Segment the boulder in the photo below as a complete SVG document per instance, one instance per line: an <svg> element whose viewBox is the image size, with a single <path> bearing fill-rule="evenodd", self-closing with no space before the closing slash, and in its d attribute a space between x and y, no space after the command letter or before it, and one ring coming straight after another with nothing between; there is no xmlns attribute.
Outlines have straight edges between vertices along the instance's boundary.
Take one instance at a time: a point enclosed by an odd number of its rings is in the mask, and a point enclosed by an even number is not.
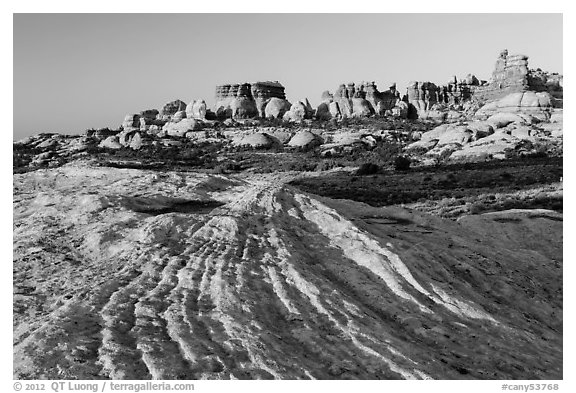
<svg viewBox="0 0 576 393"><path fill-rule="evenodd" d="M288 143L289 146L302 148L305 149L310 149L320 145L324 142L321 137L307 130L303 130L298 132L292 137Z"/></svg>
<svg viewBox="0 0 576 393"><path fill-rule="evenodd" d="M510 113L497 113L487 118L486 123L491 125L495 129L505 127L511 123L526 124L526 119L518 114Z"/></svg>
<svg viewBox="0 0 576 393"><path fill-rule="evenodd" d="M127 115L126 115L122 124L123 129L126 130L135 130L140 128L140 115L138 114L129 114Z"/></svg>
<svg viewBox="0 0 576 393"><path fill-rule="evenodd" d="M171 122L167 123L163 128L164 131L166 131L167 135L180 137L185 136L186 133L190 131L197 131L203 129L203 123L196 119L189 119L187 118L182 120L177 123Z"/></svg>
<svg viewBox="0 0 576 393"><path fill-rule="evenodd" d="M515 113L528 115L540 121L548 121L553 108L553 99L549 93L545 92L524 91L509 94L497 101L486 104L476 112L475 117L481 119L486 118L497 113Z"/></svg>
<svg viewBox="0 0 576 393"><path fill-rule="evenodd" d="M155 109L149 109L140 112L140 117L146 119L151 119L149 120L156 119L159 113L159 111Z"/></svg>
<svg viewBox="0 0 576 393"><path fill-rule="evenodd" d="M339 105L337 102L330 102L330 104L328 106L330 114L333 118L340 119L342 116Z"/></svg>
<svg viewBox="0 0 576 393"><path fill-rule="evenodd" d="M122 148L122 146L119 142L117 136L109 136L109 137L100 142L99 147L113 149L118 149Z"/></svg>
<svg viewBox="0 0 576 393"><path fill-rule="evenodd" d="M282 144L287 144L294 134L290 132L286 131L282 129L273 129L269 131L266 131L266 133L277 140Z"/></svg>
<svg viewBox="0 0 576 393"><path fill-rule="evenodd" d="M515 127L510 131L510 135L519 139L531 139L532 134L533 130L530 127L526 126L517 126L519 127Z"/></svg>
<svg viewBox="0 0 576 393"><path fill-rule="evenodd" d="M118 134L116 139L120 145L124 146L125 147L129 146L132 139L137 132L132 130L124 130Z"/></svg>
<svg viewBox="0 0 576 393"><path fill-rule="evenodd" d="M55 148L59 145L58 141L55 139L54 139L50 138L52 139L47 139L36 145L36 148L44 149Z"/></svg>
<svg viewBox="0 0 576 393"><path fill-rule="evenodd" d="M258 114L255 102L251 99L243 97L238 97L231 100L230 107L232 118L237 119L247 119L256 117Z"/></svg>
<svg viewBox="0 0 576 393"><path fill-rule="evenodd" d="M358 97L354 97L352 100L352 108L354 117L368 117L375 114L375 111L369 101L363 98Z"/></svg>
<svg viewBox="0 0 576 393"><path fill-rule="evenodd" d="M308 118L308 111L305 104L300 100L291 106L290 110L285 113L283 118L284 120L298 123L303 121L306 118Z"/></svg>
<svg viewBox="0 0 576 393"><path fill-rule="evenodd" d="M470 143L462 147L463 148L454 152L450 155L450 159L471 158L483 158L488 156L497 159L504 159L506 156L506 150L514 148L520 140L510 135L502 133L496 133L484 138Z"/></svg>
<svg viewBox="0 0 576 393"><path fill-rule="evenodd" d="M397 118L407 118L408 114L408 110L409 108L408 103L398 100L395 105L391 110L392 116L396 117ZM384 108L380 109L381 110Z"/></svg>
<svg viewBox="0 0 576 393"><path fill-rule="evenodd" d="M441 136L441 135L445 133L449 126L449 124L442 124L429 131L422 134L420 139L424 142L432 140L438 140Z"/></svg>
<svg viewBox="0 0 576 393"><path fill-rule="evenodd" d="M265 133L255 133L244 136L233 141L233 145L238 146L244 146L261 149L265 148L269 148L280 145L279 141L275 140L274 138L269 135Z"/></svg>
<svg viewBox="0 0 576 393"><path fill-rule="evenodd" d="M142 147L143 143L142 138L139 132L136 132L132 138L130 142L129 147L134 150L138 150Z"/></svg>
<svg viewBox="0 0 576 393"><path fill-rule="evenodd" d="M202 120L206 119L207 110L207 106L204 100L193 100L186 106L186 117L191 118Z"/></svg>
<svg viewBox="0 0 576 393"><path fill-rule="evenodd" d="M172 118L172 122L178 122L187 117L187 115L185 111L179 111L175 113Z"/></svg>
<svg viewBox="0 0 576 393"><path fill-rule="evenodd" d="M437 146L452 144L458 144L463 145L472 141L473 136L473 132L466 127L468 126L450 126L439 136Z"/></svg>
<svg viewBox="0 0 576 393"><path fill-rule="evenodd" d="M270 98L264 109L264 114L266 118L282 119L285 113L290 110L291 104L287 100L275 97Z"/></svg>
<svg viewBox="0 0 576 393"><path fill-rule="evenodd" d="M332 117L329 107L329 103L325 102L322 102L318 107L316 110L315 116L317 120L321 120L326 121L331 119Z"/></svg>
<svg viewBox="0 0 576 393"><path fill-rule="evenodd" d="M171 101L165 104L162 108L160 112L160 116L165 117L170 117L174 115L176 113L180 111L185 111L186 109L186 104L182 101L178 99L177 100Z"/></svg>
<svg viewBox="0 0 576 393"><path fill-rule="evenodd" d="M551 116L549 120L552 123L563 123L563 110L561 110L555 109Z"/></svg>
<svg viewBox="0 0 576 393"><path fill-rule="evenodd" d="M494 133L494 127L490 124L486 122L482 122L478 121L476 122L472 122L467 125L467 128L473 132L473 140L477 140L488 136Z"/></svg>

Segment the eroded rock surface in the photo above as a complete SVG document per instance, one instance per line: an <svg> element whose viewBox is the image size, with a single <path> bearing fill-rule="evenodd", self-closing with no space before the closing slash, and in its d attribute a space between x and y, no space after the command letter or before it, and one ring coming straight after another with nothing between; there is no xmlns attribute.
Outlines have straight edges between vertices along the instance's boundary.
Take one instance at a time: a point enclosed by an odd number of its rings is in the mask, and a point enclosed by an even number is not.
<svg viewBox="0 0 576 393"><path fill-rule="evenodd" d="M294 174L231 176L94 167L79 163L14 175L14 378L55 379L254 379L259 378L314 379L425 379L562 379L562 216L554 213L491 215L455 222L396 208L373 208L361 203L309 196L285 184Z"/></svg>

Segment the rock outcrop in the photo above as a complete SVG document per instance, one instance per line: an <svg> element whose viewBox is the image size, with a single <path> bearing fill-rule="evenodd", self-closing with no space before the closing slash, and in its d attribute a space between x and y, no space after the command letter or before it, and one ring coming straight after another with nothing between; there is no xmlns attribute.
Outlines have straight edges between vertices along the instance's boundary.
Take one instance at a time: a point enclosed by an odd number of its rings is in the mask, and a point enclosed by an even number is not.
<svg viewBox="0 0 576 393"><path fill-rule="evenodd" d="M138 114L129 114L127 115L126 115L122 123L122 128L125 130L135 130L140 128L140 115Z"/></svg>
<svg viewBox="0 0 576 393"><path fill-rule="evenodd" d="M303 130L298 132L292 137L288 143L288 145L292 147L296 147L304 149L310 149L320 145L324 142L321 137L307 130Z"/></svg>
<svg viewBox="0 0 576 393"><path fill-rule="evenodd" d="M165 104L162 108L159 114L160 118L166 120L170 120L174 114L175 114L180 111L185 111L186 109L186 104L182 101L178 99L173 101L172 101Z"/></svg>
<svg viewBox="0 0 576 393"><path fill-rule="evenodd" d="M549 119L553 108L553 102L554 100L548 92L543 92L525 91L510 94L496 101L488 103L482 107L476 112L475 117L482 120L487 118L497 113L508 113L528 115L540 121L545 121Z"/></svg>
<svg viewBox="0 0 576 393"><path fill-rule="evenodd" d="M207 106L205 100L193 100L187 105L186 110L186 114L188 118L192 118L202 120L206 120L207 110Z"/></svg>
<svg viewBox="0 0 576 393"><path fill-rule="evenodd" d="M553 97L560 101L563 97L563 75L546 73L539 69L535 70L528 69L528 56L522 55L510 55L507 50L503 50L497 59L490 83L483 86L473 87L472 92L475 99L482 102L488 102L498 100L512 93L519 93L527 91L542 92L547 92Z"/></svg>
<svg viewBox="0 0 576 393"><path fill-rule="evenodd" d="M366 117L374 115L392 115L392 111L400 101L400 97L395 84L390 87L390 89L384 92L379 92L374 82L360 84L357 88L355 83L341 84L333 95L328 91L323 92L321 98L321 103L316 110L316 118L322 120L328 120L333 118L338 120L351 117ZM401 114L400 109L394 113Z"/></svg>
<svg viewBox="0 0 576 393"><path fill-rule="evenodd" d="M275 82L262 82L238 84L229 84L217 86L216 91L216 99L215 112L218 117L223 118L241 118L265 117L265 109L266 105L271 98L285 99L284 87L277 81Z"/></svg>
<svg viewBox="0 0 576 393"><path fill-rule="evenodd" d="M174 169L168 172L114 168L83 161L57 168L14 175L13 229L13 379L84 379L96 378L118 380L280 379L357 380L423 379L563 380L563 263L562 214L545 210L513 211L467 216L457 222L397 206L375 207L354 201L317 196L287 183L296 177L291 173L228 175Z"/></svg>
<svg viewBox="0 0 576 393"><path fill-rule="evenodd" d="M259 117L266 117L265 113L265 108L267 104L272 98L276 98L284 100L286 99L284 88L278 81L272 82L268 81L266 82L258 82L251 84L251 92L255 102Z"/></svg>
<svg viewBox="0 0 576 393"><path fill-rule="evenodd" d="M172 122L167 123L162 129L170 136L181 137L185 136L187 132L194 131L198 131L203 128L203 124L200 120L194 119L190 119L186 118L176 123Z"/></svg>
<svg viewBox="0 0 576 393"><path fill-rule="evenodd" d="M262 149L280 146L280 142L271 136L265 133L255 133L243 136L233 141L233 145L238 146L250 147L258 149Z"/></svg>
<svg viewBox="0 0 576 393"><path fill-rule="evenodd" d="M409 104L413 106L419 116L423 116L428 110L432 109L432 106L438 102L438 96L439 88L434 83L428 82L420 82L414 81L409 83L407 90L407 99Z"/></svg>
<svg viewBox="0 0 576 393"><path fill-rule="evenodd" d="M313 115L312 109L302 101L298 101L291 106L289 111L285 112L283 118L285 121L289 121L298 123L303 121L305 119L311 119Z"/></svg>
<svg viewBox="0 0 576 393"><path fill-rule="evenodd" d="M282 119L285 113L289 111L292 105L286 100L281 98L273 97L267 101L264 112L264 117L278 119Z"/></svg>
<svg viewBox="0 0 576 393"><path fill-rule="evenodd" d="M100 142L99 147L111 149L118 149L122 148L122 145L120 144L118 136L110 136Z"/></svg>
<svg viewBox="0 0 576 393"><path fill-rule="evenodd" d="M325 103L327 102L321 102L317 108L316 110L315 117L317 120L321 120L326 121L332 119L332 115L330 111L330 106L331 102Z"/></svg>

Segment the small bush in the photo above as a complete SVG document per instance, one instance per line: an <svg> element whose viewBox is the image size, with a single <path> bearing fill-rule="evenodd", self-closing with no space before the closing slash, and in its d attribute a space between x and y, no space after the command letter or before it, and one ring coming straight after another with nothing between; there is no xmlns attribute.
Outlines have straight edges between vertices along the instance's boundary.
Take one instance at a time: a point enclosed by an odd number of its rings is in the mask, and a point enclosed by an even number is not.
<svg viewBox="0 0 576 393"><path fill-rule="evenodd" d="M404 156L397 156L394 162L394 166L396 170L402 171L407 170L409 169L411 164L411 160L408 158Z"/></svg>
<svg viewBox="0 0 576 393"><path fill-rule="evenodd" d="M379 172L380 168L378 165L371 163L363 163L358 169L355 173L355 175L360 176L375 174Z"/></svg>

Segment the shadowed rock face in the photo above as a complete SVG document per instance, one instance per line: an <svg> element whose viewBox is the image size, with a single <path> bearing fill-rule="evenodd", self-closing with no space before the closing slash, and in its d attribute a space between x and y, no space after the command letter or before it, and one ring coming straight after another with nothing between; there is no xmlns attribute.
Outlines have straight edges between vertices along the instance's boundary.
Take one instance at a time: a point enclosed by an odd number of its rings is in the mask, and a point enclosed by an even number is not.
<svg viewBox="0 0 576 393"><path fill-rule="evenodd" d="M160 112L160 116L164 117L169 118L178 112L183 111L185 111L186 107L186 103L178 99L179 100L172 101L165 104L162 108Z"/></svg>
<svg viewBox="0 0 576 393"><path fill-rule="evenodd" d="M286 185L292 174L231 176L94 167L78 164L14 175L14 378L85 379L227 379L231 378L350 379L432 378L443 379L562 379L562 216L548 211L522 211L472 217L454 222L398 208L373 208L360 203L316 197Z"/></svg>

